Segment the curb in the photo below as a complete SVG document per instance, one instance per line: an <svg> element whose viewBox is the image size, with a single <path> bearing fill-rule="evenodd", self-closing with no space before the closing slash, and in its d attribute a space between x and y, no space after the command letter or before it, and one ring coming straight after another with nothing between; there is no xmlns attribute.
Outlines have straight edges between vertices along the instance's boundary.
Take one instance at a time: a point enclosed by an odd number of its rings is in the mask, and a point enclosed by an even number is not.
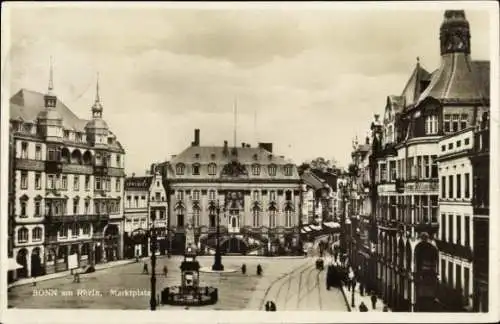
<svg viewBox="0 0 500 324"><path fill-rule="evenodd" d="M59 272L60 275L57 275L52 277L48 277L42 276L35 279L36 283L50 280L57 279L69 276L71 276L71 274L70 270L66 270L63 272ZM133 263L135 263L135 260L130 260L130 262L125 262L118 264L114 264L106 266L99 267L95 267L95 272L102 270L109 269L115 267L127 265ZM8 285L8 289L21 286L33 284L33 281L28 281L26 282L15 282Z"/></svg>
<svg viewBox="0 0 500 324"><path fill-rule="evenodd" d="M341 291L343 296L345 300L346 305L348 309L348 312L352 312L351 306L349 302L349 300L345 292L345 290L344 285L341 285Z"/></svg>

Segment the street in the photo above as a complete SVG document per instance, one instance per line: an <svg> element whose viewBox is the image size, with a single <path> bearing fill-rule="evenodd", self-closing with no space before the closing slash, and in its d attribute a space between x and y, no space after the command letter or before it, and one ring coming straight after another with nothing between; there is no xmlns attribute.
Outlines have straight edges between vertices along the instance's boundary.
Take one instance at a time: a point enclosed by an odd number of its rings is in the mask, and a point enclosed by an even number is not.
<svg viewBox="0 0 500 324"><path fill-rule="evenodd" d="M318 310L347 311L345 301L340 291L332 288L329 292L325 287L325 271L319 272L314 268L315 258L261 258L233 256L222 258L226 268L237 268L238 272L221 274L211 273L200 273L202 285L219 287L219 301L215 305L190 308L202 310L262 310L266 300L273 300L277 305L278 310ZM40 282L35 286L28 285L13 287L8 295L8 303L10 307L19 308L76 308L99 309L149 309L150 275L142 274L144 262L140 262L98 271L90 274L81 275L81 283L73 283L73 278L69 276ZM183 257L175 256L170 259L163 257L157 259L157 295L165 286L180 285L180 263ZM202 267L211 266L214 257L197 257ZM263 268L263 277L256 276L256 268L259 263ZM244 262L247 267L247 272L244 276L239 269ZM167 278L161 273L164 265L168 266L168 274ZM178 308L171 306L159 306L160 310Z"/></svg>

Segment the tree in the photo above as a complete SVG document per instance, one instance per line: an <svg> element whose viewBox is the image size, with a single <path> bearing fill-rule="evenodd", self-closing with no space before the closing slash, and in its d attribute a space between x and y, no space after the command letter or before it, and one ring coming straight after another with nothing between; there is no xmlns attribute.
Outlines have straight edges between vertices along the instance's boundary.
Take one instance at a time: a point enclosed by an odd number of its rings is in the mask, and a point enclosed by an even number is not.
<svg viewBox="0 0 500 324"><path fill-rule="evenodd" d="M312 169L320 170L324 172L328 170L329 169L336 169L338 165L338 161L334 158L328 160L323 157L318 157L308 162L308 163Z"/></svg>

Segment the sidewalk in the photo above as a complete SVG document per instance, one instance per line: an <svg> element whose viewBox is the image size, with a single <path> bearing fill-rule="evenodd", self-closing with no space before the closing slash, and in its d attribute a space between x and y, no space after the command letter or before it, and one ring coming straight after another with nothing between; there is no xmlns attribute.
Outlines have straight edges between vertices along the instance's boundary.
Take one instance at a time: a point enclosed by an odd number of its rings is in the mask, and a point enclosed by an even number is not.
<svg viewBox="0 0 500 324"><path fill-rule="evenodd" d="M110 268L124 265L137 262L133 259L128 259L126 260L119 260L95 265L95 271L97 271ZM39 282L69 276L71 276L71 270L65 270L67 271L58 272L42 276L36 277L36 282ZM8 285L9 289L13 287L20 286L28 284L32 284L34 280L33 278L24 278L16 281Z"/></svg>
<svg viewBox="0 0 500 324"><path fill-rule="evenodd" d="M362 297L359 290L359 282L356 286L354 294L355 307L352 307L352 289L351 291L346 287L342 285L342 292L347 303L349 307L349 312L359 312L359 305L363 302L367 307L369 312L383 312L384 305L383 300L377 297L376 308L374 309L372 308L371 295L366 293ZM388 308L388 313L392 311Z"/></svg>

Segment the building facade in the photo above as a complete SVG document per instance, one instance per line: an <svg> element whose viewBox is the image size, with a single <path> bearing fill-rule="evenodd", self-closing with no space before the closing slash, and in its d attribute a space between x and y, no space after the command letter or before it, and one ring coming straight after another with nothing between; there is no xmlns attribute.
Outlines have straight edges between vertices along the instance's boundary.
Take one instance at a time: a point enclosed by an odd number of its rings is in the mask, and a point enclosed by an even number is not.
<svg viewBox="0 0 500 324"><path fill-rule="evenodd" d="M150 238L148 234L152 227L156 229L158 245L159 249L157 250L159 254L166 254L168 250L167 232L168 226L168 209L167 194L164 184L164 180L156 165L152 165L150 175L142 177L137 177L134 175L125 179L124 204L124 217L125 221L124 232L124 254L126 258L143 257L150 255Z"/></svg>
<svg viewBox="0 0 500 324"><path fill-rule="evenodd" d="M169 239L173 251L179 253L184 252L185 242L185 229L190 226L194 227L195 241L201 251L210 252L215 246L215 235L218 219L222 235L221 243L222 251L228 253L265 253L269 252L276 253L298 248L298 232L300 209L300 195L301 191L300 180L296 166L282 156L273 154L272 143L259 143L259 147L252 147L248 144L242 143L241 147L229 147L227 141L221 146L200 146L200 131L197 128L192 145L166 163L159 164L163 175L167 180L168 185L170 228L172 234ZM219 213L216 206L220 207Z"/></svg>
<svg viewBox="0 0 500 324"><path fill-rule="evenodd" d="M12 140L11 181L13 188L9 205L9 215L13 228L13 254L22 268L17 270L18 277L26 277L67 270L68 266L68 255L76 253L81 266L86 264L104 262L121 257L121 239L123 215L122 205L125 151L102 118L103 107L100 100L98 84L95 103L92 107L92 120L81 119L59 100L53 91L52 72L51 68L48 92L44 94L23 89L16 93L10 100L10 120Z"/></svg>
<svg viewBox="0 0 500 324"><path fill-rule="evenodd" d="M474 127L468 127L458 132L443 136L439 142L439 154L438 158L440 185L439 212L439 235L436 241L439 249L440 279L440 299L445 301L445 306L449 311L462 310L468 310L472 309L473 269L473 253L474 249L473 238L473 209L472 205L473 179L472 165L470 157L474 144Z"/></svg>
<svg viewBox="0 0 500 324"><path fill-rule="evenodd" d="M489 108L489 62L473 61L470 57L470 29L464 11L450 10L445 12L440 32L441 66L431 74L421 66L419 59L400 96L388 96L383 121L383 131L375 135L380 137L381 147L376 157L377 204L376 209L378 228L377 248L378 260L377 270L378 292L390 308L399 311L436 311L446 309L446 294L439 283L441 268L439 250L440 240L438 230L440 226L440 203L444 214L454 209L452 219L457 217L455 206L460 205L461 242L465 243L464 224L465 216L471 213L469 202L450 200L448 191L445 199L440 199L441 190L438 157L441 153L440 142L444 136L453 136L476 124L480 115ZM466 257L457 271L457 263L452 263L454 279L458 270L462 289L465 276L463 269L470 265L470 254L453 257L453 261ZM448 182L450 178L456 181L459 170L447 170L444 165L443 174ZM456 223L449 229L444 230L445 235L456 241L456 230ZM459 178L461 185L461 198L464 194L463 187L466 172L465 162ZM456 252L448 249L448 253L443 252L441 260ZM449 187L455 198L457 186ZM448 140L457 142L458 138Z"/></svg>

